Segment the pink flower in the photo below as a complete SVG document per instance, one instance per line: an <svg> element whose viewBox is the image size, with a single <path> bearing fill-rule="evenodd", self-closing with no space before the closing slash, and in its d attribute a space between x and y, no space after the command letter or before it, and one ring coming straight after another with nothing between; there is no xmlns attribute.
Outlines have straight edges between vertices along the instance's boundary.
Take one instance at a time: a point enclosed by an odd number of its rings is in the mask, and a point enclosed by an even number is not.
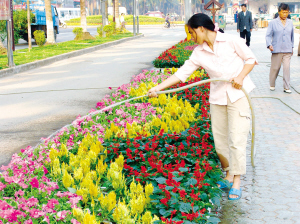
<svg viewBox="0 0 300 224"><path fill-rule="evenodd" d="M81 223L74 219L72 219L71 222L73 224L81 224Z"/></svg>
<svg viewBox="0 0 300 224"><path fill-rule="evenodd" d="M59 200L54 199L50 199L47 204L47 207L53 209L54 209L55 205L60 203L57 201Z"/></svg>
<svg viewBox="0 0 300 224"><path fill-rule="evenodd" d="M47 168L45 167L43 167L44 171L45 176L48 172Z"/></svg>
<svg viewBox="0 0 300 224"><path fill-rule="evenodd" d="M65 219L68 214L72 214L71 213L70 211L63 210L65 211L59 211L57 214L58 220L62 220Z"/></svg>
<svg viewBox="0 0 300 224"><path fill-rule="evenodd" d="M30 216L33 218L38 218L45 215L45 213L44 212L34 208L31 210L30 211Z"/></svg>
<svg viewBox="0 0 300 224"><path fill-rule="evenodd" d="M1 191L7 186L1 182L0 183L0 191Z"/></svg>
<svg viewBox="0 0 300 224"><path fill-rule="evenodd" d="M43 221L48 223L49 224L50 224L49 216L45 216L45 219L44 217Z"/></svg>
<svg viewBox="0 0 300 224"><path fill-rule="evenodd" d="M33 178L31 182L30 183L33 188L38 188L39 186L39 180L38 182L37 178Z"/></svg>
<svg viewBox="0 0 300 224"><path fill-rule="evenodd" d="M23 223L26 224L33 224L32 220L30 219L28 220L27 220Z"/></svg>
<svg viewBox="0 0 300 224"><path fill-rule="evenodd" d="M24 195L24 191L20 190L19 190L15 192L15 196L16 198L20 196L23 196Z"/></svg>

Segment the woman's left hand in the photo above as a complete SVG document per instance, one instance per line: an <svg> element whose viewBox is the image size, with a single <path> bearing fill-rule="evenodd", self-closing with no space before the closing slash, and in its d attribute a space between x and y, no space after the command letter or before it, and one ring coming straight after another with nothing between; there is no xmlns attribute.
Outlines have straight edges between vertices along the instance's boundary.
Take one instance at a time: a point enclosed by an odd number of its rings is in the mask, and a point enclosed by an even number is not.
<svg viewBox="0 0 300 224"><path fill-rule="evenodd" d="M242 79L239 75L238 77L232 78L230 79L230 83L231 82L233 87L237 89L241 89L243 85L243 77Z"/></svg>

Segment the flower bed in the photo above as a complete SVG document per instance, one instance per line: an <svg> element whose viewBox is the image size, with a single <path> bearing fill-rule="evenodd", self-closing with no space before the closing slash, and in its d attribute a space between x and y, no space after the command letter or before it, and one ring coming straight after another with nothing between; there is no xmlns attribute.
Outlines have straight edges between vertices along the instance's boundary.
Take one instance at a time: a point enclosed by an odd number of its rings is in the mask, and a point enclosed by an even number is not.
<svg viewBox="0 0 300 224"><path fill-rule="evenodd" d="M194 41L187 41L186 39L181 41L177 44L168 49L160 54L160 56L156 58L153 62L154 67L159 68L171 68L173 67L178 68L182 66L187 59L191 56L192 52L197 45L196 45Z"/></svg>
<svg viewBox="0 0 300 224"><path fill-rule="evenodd" d="M143 98L106 110L102 113L77 118L70 128L62 129L53 139L47 139L37 148L28 147L13 157L11 163L3 169L0 180L0 223L85 223L99 223L105 220L117 223L178 223L193 224L219 221L209 212L214 204L218 205L221 193L215 182L220 180L222 174L218 166L218 160L214 150L208 113L209 84L168 95L163 94L156 98L149 99ZM117 90L97 103L97 108L102 109L111 104L136 96L144 95L148 89L161 82L177 70L173 69L161 73L157 71L146 71L134 77L131 83L120 86ZM194 73L186 83L181 83L170 88L175 88L208 78L203 70Z"/></svg>

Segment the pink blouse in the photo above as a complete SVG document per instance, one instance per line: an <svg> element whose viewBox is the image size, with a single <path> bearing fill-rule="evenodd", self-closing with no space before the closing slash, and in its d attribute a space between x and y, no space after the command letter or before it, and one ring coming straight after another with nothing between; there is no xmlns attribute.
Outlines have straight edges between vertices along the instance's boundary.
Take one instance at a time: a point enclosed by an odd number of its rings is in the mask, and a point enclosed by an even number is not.
<svg viewBox="0 0 300 224"><path fill-rule="evenodd" d="M179 79L183 82L197 69L201 66L203 67L211 78L215 78L230 79L238 76L242 70L245 64L258 64L257 60L249 47L245 44L245 40L236 36L218 32L214 44L214 52L210 49L206 42L195 48L191 56L175 74ZM210 104L227 105L227 93L232 103L246 95L240 90L234 88L231 83L223 82L212 82L210 85ZM248 93L252 91L255 87L248 74L243 81L243 86Z"/></svg>

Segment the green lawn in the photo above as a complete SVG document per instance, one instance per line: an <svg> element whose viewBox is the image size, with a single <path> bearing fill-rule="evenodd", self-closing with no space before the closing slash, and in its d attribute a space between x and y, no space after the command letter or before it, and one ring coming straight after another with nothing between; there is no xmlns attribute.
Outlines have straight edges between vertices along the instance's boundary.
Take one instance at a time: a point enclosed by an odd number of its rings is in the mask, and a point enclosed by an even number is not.
<svg viewBox="0 0 300 224"><path fill-rule="evenodd" d="M117 34L107 38L101 38L97 36L95 40L73 41L69 41L41 47L33 47L29 53L28 49L16 50L14 53L14 61L15 65L20 65L36 61L54 56L82 49L112 41L117 40L128 37L132 37L134 35L131 33L126 33L122 34ZM8 68L8 62L7 55L0 55L0 70L3 69Z"/></svg>

